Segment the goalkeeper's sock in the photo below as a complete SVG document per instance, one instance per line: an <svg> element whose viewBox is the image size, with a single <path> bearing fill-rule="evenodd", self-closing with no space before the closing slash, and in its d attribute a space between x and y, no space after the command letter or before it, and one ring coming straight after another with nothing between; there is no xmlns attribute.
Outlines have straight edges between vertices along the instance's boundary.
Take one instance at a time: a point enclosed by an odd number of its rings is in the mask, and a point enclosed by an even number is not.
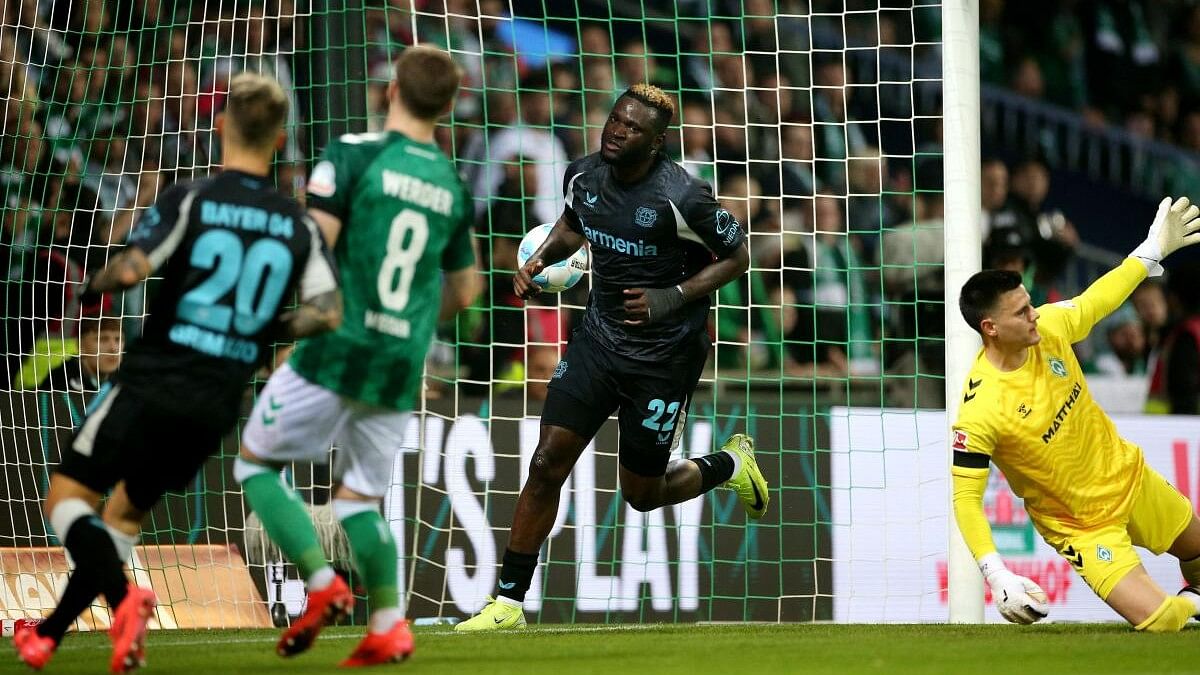
<svg viewBox="0 0 1200 675"><path fill-rule="evenodd" d="M1135 626L1135 630L1153 633L1168 633L1180 631L1192 617L1195 608L1191 600L1181 597L1167 597L1155 612L1142 623Z"/></svg>
<svg viewBox="0 0 1200 675"><path fill-rule="evenodd" d="M269 467L238 458L235 463L234 476L242 486L246 500L257 515L270 539L277 544L288 560L297 566L302 577L308 580L323 569L329 567L308 512L304 507L295 491L284 485L278 472Z"/></svg>
<svg viewBox="0 0 1200 675"><path fill-rule="evenodd" d="M372 611L371 632L387 632L402 615L399 611L391 612L385 610L396 610L399 606L398 591L397 546L389 528L381 515L375 502L335 499L333 503L333 510L347 536L356 569L363 579Z"/></svg>
<svg viewBox="0 0 1200 675"><path fill-rule="evenodd" d="M689 460L696 464L700 471L702 483L700 493L705 493L724 483L736 474L741 460L733 454L725 451L718 452Z"/></svg>
<svg viewBox="0 0 1200 675"><path fill-rule="evenodd" d="M521 605L529 588L535 570L538 562L538 553L528 554L516 552L506 548L503 559L502 568L498 583L497 600L510 600L510 604Z"/></svg>

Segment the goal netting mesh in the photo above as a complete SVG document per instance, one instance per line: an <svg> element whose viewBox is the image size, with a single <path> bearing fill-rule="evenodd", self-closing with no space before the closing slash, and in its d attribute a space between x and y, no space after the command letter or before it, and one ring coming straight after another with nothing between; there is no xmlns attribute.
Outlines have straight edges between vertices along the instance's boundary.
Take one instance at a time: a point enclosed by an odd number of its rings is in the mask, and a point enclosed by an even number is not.
<svg viewBox="0 0 1200 675"><path fill-rule="evenodd" d="M940 8L936 2L875 3L847 0L644 3L596 0L557 3L450 0L110 2L95 0L10 0L0 26L0 81L5 91L1 161L6 360L0 416L0 617L36 619L52 607L71 565L40 512L50 469L59 461L99 385L137 335L146 303L142 289L81 308L78 282L118 251L138 213L168 185L216 171L220 152L213 130L232 73L249 68L278 77L292 100L288 139L273 169L279 189L301 195L308 170L330 137L382 128L390 61L407 45L427 42L447 49L466 71L460 99L437 135L475 194L478 250L486 281L482 300L440 330L430 354L422 402L397 457L383 511L400 544L403 595L410 617L462 617L478 609L494 588L516 500L537 436L547 382L587 299L588 284L521 307L510 291L516 246L524 232L560 213L562 176L568 161L597 150L600 130L617 94L644 79L672 93L679 110L667 137L670 156L704 179L750 232L751 273L717 293L709 327L714 344L678 450L684 456L706 455L737 431L752 433L773 495L766 518L748 523L733 493L722 490L674 507L642 514L625 504L618 489L615 420L604 426L569 479L526 606L535 622L821 620L857 618L855 600L911 602L944 616L944 587L917 539L945 543L945 503L925 514L917 495L946 494L945 466L911 461L916 447L945 441L936 434L886 440L916 424L917 409L943 407ZM162 626L269 625L299 612L303 587L248 514L232 472L238 437L232 433L195 482L154 509L132 561L135 576L159 592ZM328 509L332 480L328 467L295 466L284 473L312 508L334 565L349 571L348 552ZM108 611L98 604L78 627L107 627ZM883 525L884 539L850 527L851 518Z"/></svg>

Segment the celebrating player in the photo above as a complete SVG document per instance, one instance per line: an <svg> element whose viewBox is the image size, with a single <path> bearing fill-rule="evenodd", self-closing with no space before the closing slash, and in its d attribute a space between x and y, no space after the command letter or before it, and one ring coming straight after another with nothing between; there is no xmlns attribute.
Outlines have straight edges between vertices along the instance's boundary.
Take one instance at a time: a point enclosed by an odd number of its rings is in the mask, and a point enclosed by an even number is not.
<svg viewBox="0 0 1200 675"><path fill-rule="evenodd" d="M1034 308L1018 273L994 270L978 272L963 286L959 305L964 318L984 339L963 391L963 403L953 430L954 508L957 522L990 587L1000 613L1009 621L1028 624L1048 615L1044 595L1034 582L1007 570L994 545L982 505L990 461L1002 470L1015 494L1023 498L1032 521L1043 538L1073 565L1084 580L1105 602L1140 631L1177 632L1200 608L1200 524L1188 500L1145 463L1141 449L1119 436L1113 423L1092 398L1071 345L1086 338L1091 328L1120 305L1147 275L1161 275L1160 261L1175 250L1200 241L1200 211L1184 197L1172 204L1170 198L1162 200L1147 238L1125 261L1072 300ZM1177 596L1167 596L1148 575L1132 546L1175 555L1189 586Z"/></svg>
<svg viewBox="0 0 1200 675"><path fill-rule="evenodd" d="M462 74L458 66L442 50L421 46L407 49L399 58L388 90L389 110L383 133L344 136L327 146L308 183L308 207L334 249L345 292L345 319L336 332L299 343L291 360L272 375L258 399L245 430L234 474L268 534L307 580L307 610L283 635L276 650L284 657L307 651L325 624L351 611L352 592L327 562L311 520L292 490L281 481L279 466L294 461L325 462L332 442L339 446L333 471L338 482L332 507L347 537L373 609L367 635L343 665L358 666L401 660L413 652L413 640L398 600L397 545L378 508L389 486L392 463L422 381L423 363L438 319L446 320L474 301L480 287L471 238L473 204L454 167L433 142L436 120L451 109Z"/></svg>
<svg viewBox="0 0 1200 675"><path fill-rule="evenodd" d="M152 299L142 337L131 346L109 389L102 393L52 477L44 512L76 565L55 611L34 630L19 631L14 639L21 660L37 670L45 666L71 624L100 592L115 610L111 628L113 672L124 672L142 665L144 633L157 601L152 591L127 583L121 564L130 558L144 516L166 491L184 488L236 422L243 391L252 372L267 360L273 340L305 336L334 328L341 319L341 301L332 264L317 228L297 203L271 189L266 181L273 155L283 142L287 100L278 83L261 75L243 73L232 79L225 111L217 120L224 170L212 178L171 186L141 216L126 249L90 280L85 293L100 293L131 288L159 269L164 277ZM301 304L297 310L281 314L298 287ZM95 516L100 498L113 486L101 520Z"/></svg>
<svg viewBox="0 0 1200 675"><path fill-rule="evenodd" d="M533 279L544 267L565 259L588 240L591 247L593 285L583 326L574 335L551 380L543 412L540 438L518 502L500 577L498 594L477 616L455 627L461 631L503 630L526 626L521 606L537 564L538 553L553 524L562 485L584 449L613 411L619 409L621 495L640 512L689 500L723 484L736 490L750 517L759 518L765 513L769 497L766 483L754 459L752 438L740 433L730 438L720 452L688 460L669 461L710 348L706 329L710 293L744 273L750 264L743 227L715 201L709 186L663 155L664 135L675 109L672 100L657 87L638 83L616 101L602 134L602 151L573 162L564 177L566 206L547 239L516 275L513 289L523 298L541 291Z"/></svg>

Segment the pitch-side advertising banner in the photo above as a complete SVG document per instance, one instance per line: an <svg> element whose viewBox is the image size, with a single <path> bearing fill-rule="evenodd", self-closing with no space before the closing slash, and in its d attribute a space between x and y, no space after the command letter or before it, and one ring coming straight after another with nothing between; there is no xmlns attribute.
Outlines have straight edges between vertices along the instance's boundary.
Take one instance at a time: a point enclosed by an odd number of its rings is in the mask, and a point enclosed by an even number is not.
<svg viewBox="0 0 1200 675"><path fill-rule="evenodd" d="M863 408L832 408L831 413L834 620L842 622L943 622L948 618L946 586L949 497L948 425L944 411L885 411ZM999 551L1012 571L1034 580L1048 593L1051 621L1105 621L1121 619L1094 595L1065 559L1042 541L1029 521L1020 499L1012 493L1000 472L993 467L984 505ZM1112 418L1121 434L1144 450L1147 462L1196 504L1200 499L1200 419L1194 417L1125 415ZM1184 584L1175 558L1168 555L1156 556L1138 548L1149 574L1171 594ZM989 621L1004 622L989 600L985 615Z"/></svg>

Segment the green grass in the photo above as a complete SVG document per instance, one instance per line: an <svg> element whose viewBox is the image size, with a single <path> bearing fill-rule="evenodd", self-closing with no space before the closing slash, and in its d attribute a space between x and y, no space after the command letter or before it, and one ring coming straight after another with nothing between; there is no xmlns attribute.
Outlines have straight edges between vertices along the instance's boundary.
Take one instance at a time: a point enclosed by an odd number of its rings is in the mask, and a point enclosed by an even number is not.
<svg viewBox="0 0 1200 675"><path fill-rule="evenodd" d="M1193 628L1176 635L1139 635L1123 625L1054 624L1037 626L845 625L725 625L584 626L532 628L520 634L458 635L444 628L417 629L417 651L409 662L373 671L421 674L618 675L699 675L705 673L760 675L779 673L918 673L993 674L1200 673L1200 630ZM329 629L310 653L286 662L273 654L276 631L186 631L154 632L149 636L147 673L336 673L336 664L354 648L362 628L338 627ZM104 634L70 635L46 671L50 673L94 673L106 668L110 649ZM0 672L20 672L11 653L0 661Z"/></svg>

